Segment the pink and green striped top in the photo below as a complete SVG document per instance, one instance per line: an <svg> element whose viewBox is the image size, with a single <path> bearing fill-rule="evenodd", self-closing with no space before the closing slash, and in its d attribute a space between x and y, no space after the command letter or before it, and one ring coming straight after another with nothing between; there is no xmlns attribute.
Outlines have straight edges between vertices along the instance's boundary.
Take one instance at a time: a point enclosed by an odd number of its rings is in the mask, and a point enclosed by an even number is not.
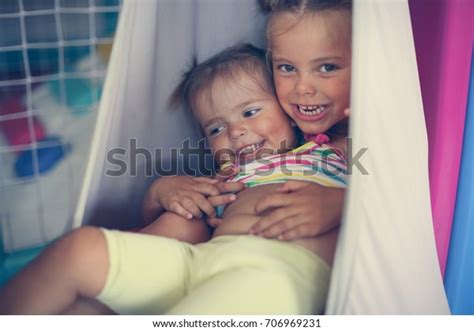
<svg viewBox="0 0 474 331"><path fill-rule="evenodd" d="M324 186L333 187L346 187L348 183L346 161L342 153L334 147L325 142L321 143L317 141L310 141L295 149L287 153L267 156L258 159L246 164L240 165L240 169L239 173L228 179L227 182L243 182L247 187L251 187L268 184L281 183L291 180L298 180L317 183Z"/></svg>

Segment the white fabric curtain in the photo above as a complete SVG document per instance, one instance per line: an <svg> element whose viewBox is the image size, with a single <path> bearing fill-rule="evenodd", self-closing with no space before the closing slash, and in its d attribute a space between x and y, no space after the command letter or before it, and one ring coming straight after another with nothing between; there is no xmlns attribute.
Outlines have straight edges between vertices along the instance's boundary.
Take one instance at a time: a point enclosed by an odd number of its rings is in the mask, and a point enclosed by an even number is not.
<svg viewBox="0 0 474 331"><path fill-rule="evenodd" d="M436 256L430 208L427 160L427 142L407 0L359 0L354 3L354 25L353 90L351 127L354 154L361 148L369 148L360 161L370 174L365 176L355 169L351 181L337 253L326 312L330 314L444 314L449 313ZM75 219L75 226L90 223L117 227L138 219L140 202L147 185L153 179L144 176L144 160L139 160L137 176L107 177L105 172L110 166L106 158L107 150L118 147L129 148L129 138L136 138L138 147L152 149L158 147L165 151L178 146L184 138L199 139L199 130L183 111L170 111L166 105L167 99L179 77L194 55L199 61L227 46L243 40L262 46L264 19L259 15L255 0L125 0L123 6L96 127L92 150Z"/></svg>
<svg viewBox="0 0 474 331"><path fill-rule="evenodd" d="M356 169L351 177L342 229L340 234L326 313L333 314L449 314L436 252L430 204L428 170L428 144L408 5L406 0L361 0L354 3L353 20L353 57L351 134L354 154L362 148L369 148L361 160L369 175L364 175Z"/></svg>
<svg viewBox="0 0 474 331"><path fill-rule="evenodd" d="M100 107L89 160L83 186L74 220L74 226L85 224L97 224L113 227L136 224L140 216L140 204L145 190L153 178L145 176L145 156L137 156L136 176L129 172L120 176L105 176L106 169L115 169L107 159L107 152L114 148L130 149L130 139L136 139L136 147L152 151L158 147L163 153L163 168L169 169L170 157L167 152L173 147L179 147L185 139L198 140L200 133L193 121L183 110L172 110L167 106L168 98L183 72L190 64L194 56L199 62L220 50L239 42L249 42L262 46L264 38L264 21L254 0L124 0L122 8Z"/></svg>

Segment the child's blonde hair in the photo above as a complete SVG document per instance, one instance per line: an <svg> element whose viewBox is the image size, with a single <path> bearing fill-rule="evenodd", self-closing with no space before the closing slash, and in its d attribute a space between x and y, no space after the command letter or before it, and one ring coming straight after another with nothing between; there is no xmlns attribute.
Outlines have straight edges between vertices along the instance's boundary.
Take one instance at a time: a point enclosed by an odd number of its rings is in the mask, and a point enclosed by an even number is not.
<svg viewBox="0 0 474 331"><path fill-rule="evenodd" d="M295 24L304 16L310 14L318 14L324 11L333 10L344 12L348 12L348 18L352 12L352 0L260 0L258 1L263 14L268 15L267 34L267 40L269 41L267 47L267 66L271 69L271 51L272 19L279 14L286 13L290 13L296 17ZM351 37L350 30L348 34L334 36L342 41L342 45L350 50L351 46Z"/></svg>
<svg viewBox="0 0 474 331"><path fill-rule="evenodd" d="M272 79L270 74L267 69L265 51L250 44L240 44L229 48L222 51L203 62L198 65L195 59L190 69L184 74L182 79L174 91L170 99L170 105L175 107L180 104L184 104L186 108L190 110L194 113L197 96L204 91L209 91L217 79L224 79L224 81L232 81L237 78L239 73L243 72L246 73L256 81L263 90L271 94L274 94Z"/></svg>

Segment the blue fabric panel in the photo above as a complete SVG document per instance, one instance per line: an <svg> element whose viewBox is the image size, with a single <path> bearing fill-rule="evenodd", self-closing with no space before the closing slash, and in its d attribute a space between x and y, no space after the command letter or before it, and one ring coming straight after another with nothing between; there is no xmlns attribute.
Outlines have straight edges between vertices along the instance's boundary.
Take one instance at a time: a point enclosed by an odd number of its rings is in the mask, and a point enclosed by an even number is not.
<svg viewBox="0 0 474 331"><path fill-rule="evenodd" d="M450 243L447 267L444 281L451 312L454 314L474 314L474 55L472 59L467 113L466 117L462 156L455 211Z"/></svg>

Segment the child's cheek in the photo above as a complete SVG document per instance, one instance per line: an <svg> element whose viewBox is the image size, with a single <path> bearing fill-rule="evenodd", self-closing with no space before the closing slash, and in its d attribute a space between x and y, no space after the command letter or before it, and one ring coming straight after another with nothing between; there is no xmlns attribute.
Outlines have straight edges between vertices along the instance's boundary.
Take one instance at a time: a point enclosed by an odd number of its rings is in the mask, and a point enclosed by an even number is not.
<svg viewBox="0 0 474 331"><path fill-rule="evenodd" d="M275 76L274 79L275 88L277 96L279 99L282 98L285 93L288 89L288 82L287 82L282 78L278 76Z"/></svg>
<svg viewBox="0 0 474 331"><path fill-rule="evenodd" d="M285 150L289 148L289 145L292 145L293 133L293 128L288 120L284 114L278 114L281 116L275 116L272 118L268 118L261 126L261 132L268 132L267 138L271 138L271 142L275 148Z"/></svg>
<svg viewBox="0 0 474 331"><path fill-rule="evenodd" d="M290 99L292 94L293 89L292 85L290 81L281 79L281 80L277 79L276 81L275 79L275 88L277 97L280 104L283 109L287 115L291 116L292 114L290 107Z"/></svg>

